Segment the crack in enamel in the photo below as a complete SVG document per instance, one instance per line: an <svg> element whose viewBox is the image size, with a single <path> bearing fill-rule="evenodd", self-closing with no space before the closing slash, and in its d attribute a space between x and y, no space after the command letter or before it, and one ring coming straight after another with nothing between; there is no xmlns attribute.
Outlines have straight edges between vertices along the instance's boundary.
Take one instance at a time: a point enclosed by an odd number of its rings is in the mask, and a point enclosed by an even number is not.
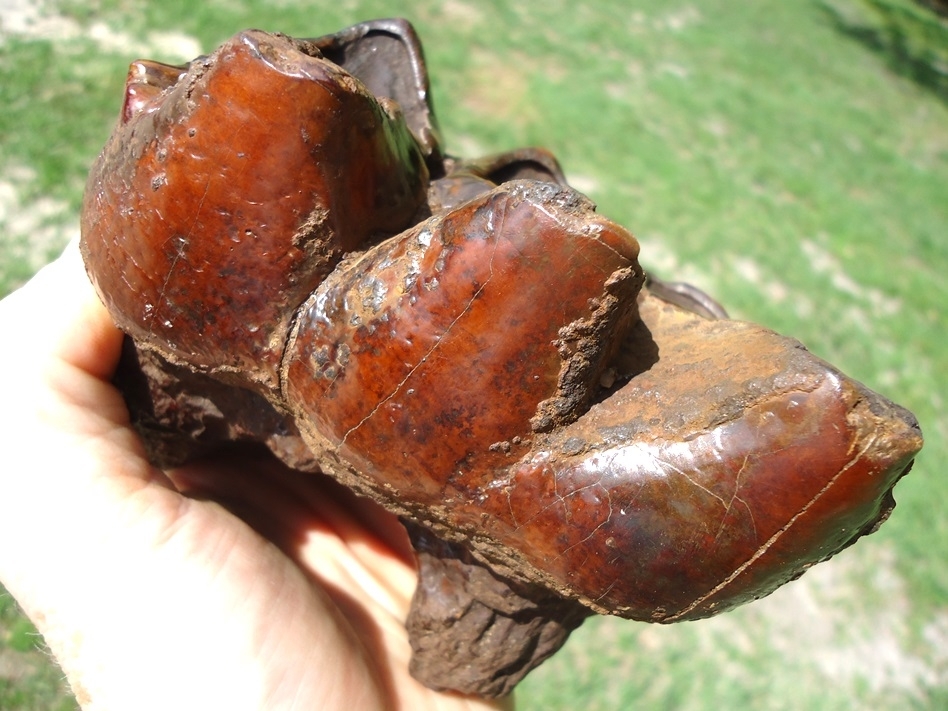
<svg viewBox="0 0 948 711"><path fill-rule="evenodd" d="M380 400L366 416L356 424L346 431L336 446L338 448L344 446L351 435L375 416L382 407L398 395L406 384L412 377L428 360L443 343L445 338L472 308L474 304L494 277L494 259L498 246L499 239L496 235L501 234L493 224L493 210L488 225L492 232L494 244L487 267L488 275L484 282L471 297L465 306L439 336L432 346L396 385L391 393ZM505 212L501 217L501 230L505 217Z"/></svg>
<svg viewBox="0 0 948 711"><path fill-rule="evenodd" d="M612 498L609 490L602 485L601 480L583 489L589 489L598 487L604 494L608 502L607 507L608 515L582 539L574 543L561 551L557 558L563 557L573 549L595 538L599 531L611 522L615 510L612 502ZM575 493L579 493L578 489Z"/></svg>
<svg viewBox="0 0 948 711"><path fill-rule="evenodd" d="M715 544L726 528L727 520L735 501L744 506L748 513L753 531L755 542L758 538L758 534L755 517L752 509L748 503L738 496L741 486L741 479L747 469L748 462L750 458L746 453L742 464L735 478L734 489L730 501L728 502L718 530L714 538Z"/></svg>
<svg viewBox="0 0 948 711"><path fill-rule="evenodd" d="M148 332L153 335L154 329L153 325L165 301L165 295L173 274L177 267L178 263L184 256L184 246L179 239L179 244L175 252L175 256L169 268L158 294L155 307L150 313L146 315L146 321L148 325Z"/></svg>
<svg viewBox="0 0 948 711"><path fill-rule="evenodd" d="M476 565L463 593L492 616L489 624L451 596L447 574L421 571L419 585L442 597L412 605L422 623L406 622L416 678L469 693L502 694L530 668L552 654L583 616L597 612L659 623L708 616L768 593L877 526L895 505L890 490L922 443L916 422L859 385L861 412L854 412L852 382L833 370L831 387L808 399L832 367L803 351L802 346L752 325L738 325L705 296L653 280L654 292L644 288L637 241L568 186L556 162L525 151L471 162L443 156L436 136L421 50L408 23L381 21L309 41L248 30L180 73L143 66L144 84L127 84L121 133L95 166L83 211L83 252L97 287L126 319L134 347L149 358L147 402L136 402L138 371L115 378L160 467L239 439L262 442L293 469L324 472L453 548L464 548ZM549 626L522 630L522 643L511 643L510 593L530 593L529 617ZM153 92L149 70L180 88ZM468 687L453 672L463 667L481 670ZM523 669L511 671L510 658L525 649ZM124 256L111 246L143 238ZM410 64L388 50L404 43ZM424 635L440 637L432 648L416 645ZM470 581L490 578L492 587L478 588ZM412 71L416 86L401 86Z"/></svg>
<svg viewBox="0 0 948 711"><path fill-rule="evenodd" d="M729 508L723 497L722 497L701 484L692 477L688 475L685 471L668 460L648 451L644 447L640 449L646 457L655 463L658 469L664 471L670 471L681 476L696 488L719 502L726 511Z"/></svg>
<svg viewBox="0 0 948 711"><path fill-rule="evenodd" d="M705 601L719 592L730 584L763 555L788 531L792 528L797 521L809 511L837 482L850 469L874 446L878 438L874 434L861 449L827 482L801 510L791 517L783 527L772 535L764 544L759 547L751 557L717 585L693 602L683 610L665 619L666 622L672 622L687 615Z"/></svg>
<svg viewBox="0 0 948 711"><path fill-rule="evenodd" d="M191 239L202 208L210 190L211 180L209 176L204 191L196 209L193 220L187 234L183 236L173 235L166 242L174 239L178 241L174 257L157 296L155 307L151 313L145 316L149 334L155 333L153 325L165 300L165 295L173 274L180 260L184 258L185 250ZM171 321L166 323L170 327Z"/></svg>

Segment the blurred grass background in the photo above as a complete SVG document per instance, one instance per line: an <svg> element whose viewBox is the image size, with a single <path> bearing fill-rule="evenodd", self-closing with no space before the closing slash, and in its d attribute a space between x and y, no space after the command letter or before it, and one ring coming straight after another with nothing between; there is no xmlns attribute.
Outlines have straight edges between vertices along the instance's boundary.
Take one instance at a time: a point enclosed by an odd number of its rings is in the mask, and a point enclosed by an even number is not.
<svg viewBox="0 0 948 711"><path fill-rule="evenodd" d="M75 235L85 173L118 116L126 65L137 57L183 62L247 26L307 37L325 34L365 19L403 15L414 22L425 45L437 108L449 152L467 156L537 143L557 153L574 185L594 198L601 212L629 227L642 241L642 263L661 276L694 282L716 296L736 317L756 321L802 340L811 350L917 413L928 441L914 472L896 488L897 510L880 532L758 603L711 620L664 628L598 617L582 627L559 654L529 677L516 693L522 709L737 709L806 711L948 708L948 484L941 466L947 457L948 296L948 23L935 11L909 0L759 0L753 3L604 0L582 4L559 0L512 4L497 0L357 0L329 1L192 0L0 0L0 294L13 290ZM31 627L0 589L0 710L76 708Z"/></svg>

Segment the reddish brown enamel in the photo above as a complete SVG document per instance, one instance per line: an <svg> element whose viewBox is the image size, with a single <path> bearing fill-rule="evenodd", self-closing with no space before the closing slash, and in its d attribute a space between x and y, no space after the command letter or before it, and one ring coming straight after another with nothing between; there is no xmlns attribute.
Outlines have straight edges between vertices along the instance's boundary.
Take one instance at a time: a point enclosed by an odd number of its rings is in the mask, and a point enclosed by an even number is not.
<svg viewBox="0 0 948 711"><path fill-rule="evenodd" d="M244 374L272 389L289 322L298 306L332 268L341 255L374 236L395 233L407 227L424 200L428 175L420 151L400 116L390 114L350 76L328 61L305 53L305 43L252 30L236 36L210 56L191 63L188 73L119 126L92 171L83 212L83 248L87 261L99 265L92 276L121 327L145 343L152 343L196 368ZM141 72L132 72L131 88L141 89ZM146 85L150 93L168 76Z"/></svg>
<svg viewBox="0 0 948 711"><path fill-rule="evenodd" d="M82 249L91 278L118 325L130 335L118 381L155 463L169 467L238 439L262 441L289 466L323 471L403 517L419 552L421 582L408 625L415 655L411 672L434 687L501 696L559 646L590 610L658 623L705 617L761 596L874 530L894 507L892 489L923 444L915 417L807 352L799 343L752 324L730 321L719 304L689 286L658 282L644 290L636 240L568 186L553 156L536 148L467 161L442 156L418 39L405 21L376 21L310 42L248 30L183 69L144 61L132 64L119 125L90 174L82 218ZM413 135L392 96L409 104ZM373 86L377 99L342 64Z"/></svg>
<svg viewBox="0 0 948 711"><path fill-rule="evenodd" d="M508 479L497 483L483 507L496 517L494 534L593 607L641 620L666 621L704 617L762 596L837 551L874 526L893 504L889 492L910 462L919 441L911 419L808 354L788 347L785 339L751 325L725 322L723 328L709 329L695 357L707 359L695 376L718 383L727 371L718 371L725 349L757 371L760 380L733 389L750 394L737 411L712 390L690 387L685 373L671 381L668 365L680 367L701 361L676 362L674 353L568 428L537 444L539 451L514 468ZM657 336L660 350L670 351L667 331Z"/></svg>
<svg viewBox="0 0 948 711"><path fill-rule="evenodd" d="M437 414L448 404L480 392L502 400L507 392L488 381L469 389L458 359L433 357L442 327L409 357L399 350L390 362L386 348L352 348L344 360L314 357L310 344L352 338L348 318L326 319L324 308L315 320L333 328L316 339L306 327L289 396L303 431L331 471L403 512L420 515L443 536L465 542L488 560L600 611L641 620L666 622L707 616L765 595L873 529L894 506L890 490L907 469L922 440L911 415L839 373L791 340L749 323L706 320L647 295L641 302L642 323L623 345L633 361L652 349L661 355L616 392L574 422L528 440L504 450L477 450L475 431ZM500 423L482 442L501 436L499 431L520 432L536 397L478 413L478 424ZM377 324L401 334L418 332L404 326L404 311L382 309ZM334 400L330 392L340 381L353 389ZM360 380L346 381L367 362L371 365ZM360 293L350 282L337 298ZM308 361L329 370L317 376ZM508 334L502 315L493 323ZM316 386L298 389L294 379ZM375 268L354 273L379 275Z"/></svg>
<svg viewBox="0 0 948 711"><path fill-rule="evenodd" d="M120 121L125 124L137 116L159 109L162 103L164 91L174 86L187 72L188 66L174 66L148 60L137 60L130 65L125 84L125 97Z"/></svg>
<svg viewBox="0 0 948 711"><path fill-rule="evenodd" d="M524 452L533 431L576 418L599 388L598 381L636 317L635 298L644 276L636 261L639 246L628 232L593 213L590 204L570 189L540 182L509 183L443 216L437 217L337 268L304 307L291 342L285 377L285 397L317 449L329 449L390 489L423 502L442 502L447 484L475 492L486 483L483 474L510 462L510 452Z"/></svg>

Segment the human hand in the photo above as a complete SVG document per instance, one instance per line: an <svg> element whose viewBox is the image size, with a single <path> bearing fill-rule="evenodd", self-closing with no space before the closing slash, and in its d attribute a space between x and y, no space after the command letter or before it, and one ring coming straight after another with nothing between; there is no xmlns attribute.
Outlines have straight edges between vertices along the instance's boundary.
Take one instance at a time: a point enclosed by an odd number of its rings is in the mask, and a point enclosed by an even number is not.
<svg viewBox="0 0 948 711"><path fill-rule="evenodd" d="M371 502L359 499L327 478L292 472L263 451L243 450L194 463L174 472L161 472L147 463L120 394L109 382L119 357L122 336L94 294L74 245L21 289L0 302L0 328L6 337L0 363L8 383L0 421L5 443L0 463L0 579L37 625L66 674L83 709L347 709L471 709L512 708L512 700L491 702L432 692L408 676L409 647L404 624L416 577L407 537L395 518Z"/></svg>

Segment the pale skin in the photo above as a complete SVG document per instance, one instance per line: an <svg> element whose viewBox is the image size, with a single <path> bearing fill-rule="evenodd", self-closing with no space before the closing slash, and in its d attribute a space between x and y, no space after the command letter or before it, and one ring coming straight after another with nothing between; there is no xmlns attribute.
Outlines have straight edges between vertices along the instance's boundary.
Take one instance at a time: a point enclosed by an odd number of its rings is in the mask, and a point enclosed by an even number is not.
<svg viewBox="0 0 948 711"><path fill-rule="evenodd" d="M512 699L492 702L430 691L408 676L410 651L404 624L417 575L406 536L395 518L322 478L290 472L258 450L247 450L164 473L147 463L121 397L109 381L118 360L122 336L95 295L74 245L21 289L0 302L0 366L7 383L0 413L0 542L0 580L36 624L65 673L83 710L92 711L316 709L441 711L513 708Z"/></svg>

